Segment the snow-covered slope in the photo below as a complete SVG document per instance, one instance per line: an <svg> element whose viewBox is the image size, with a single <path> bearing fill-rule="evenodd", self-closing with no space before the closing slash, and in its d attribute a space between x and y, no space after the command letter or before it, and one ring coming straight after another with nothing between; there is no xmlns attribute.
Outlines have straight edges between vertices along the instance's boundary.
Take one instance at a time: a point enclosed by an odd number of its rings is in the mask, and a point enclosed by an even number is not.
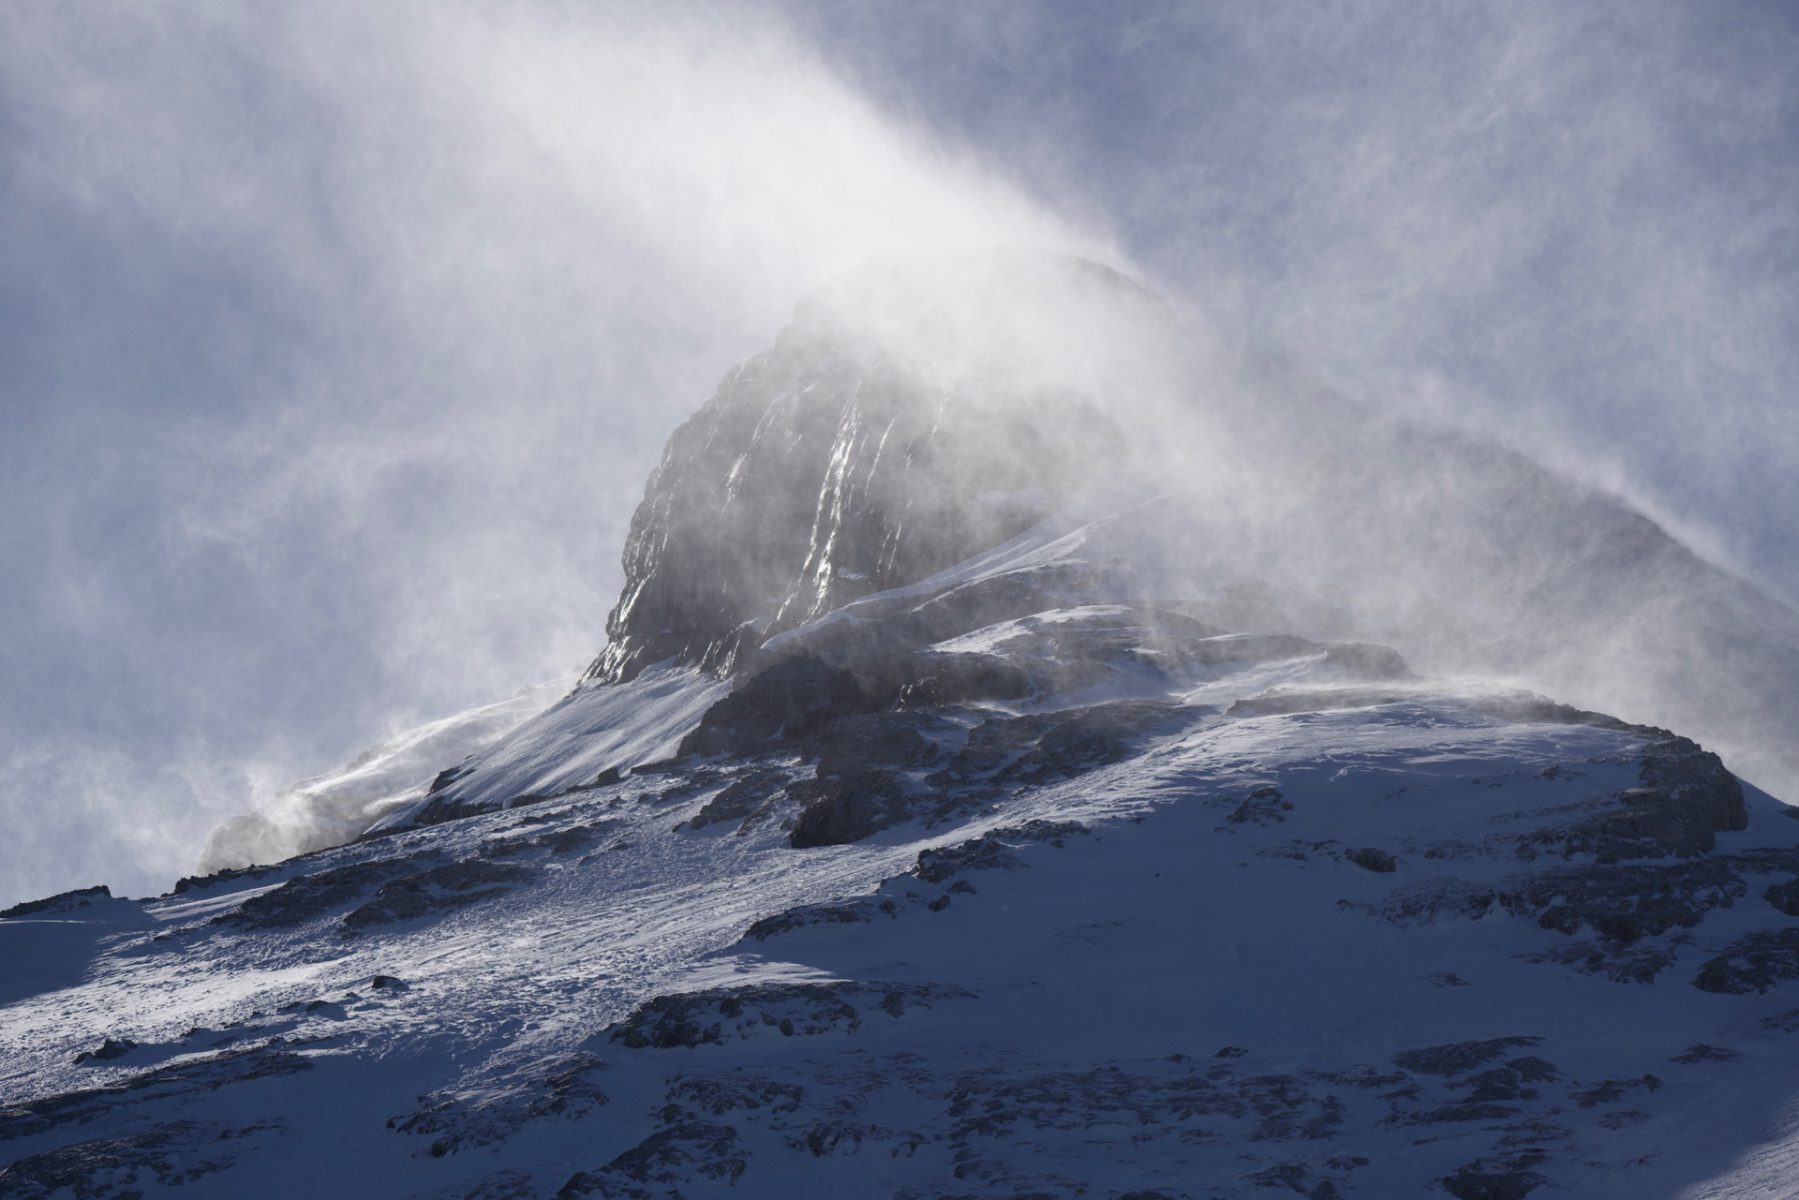
<svg viewBox="0 0 1799 1200"><path fill-rule="evenodd" d="M6 962L35 964L5 995L4 1194L45 1197L79 1179L87 1194L281 1195L1255 1195L1271 1185L1314 1196L1521 1195L1538 1181L1583 1196L1677 1195L1775 1137L1799 1056L1799 928L1780 906L1799 870L1794 826L1766 796L1741 797L1713 760L1678 740L1520 698L1411 683L1264 692L1263 661L1213 679L1206 704L1133 701L1016 717L979 708L933 710L935 750L912 770L947 775L908 819L855 844L794 848L812 773L804 744L777 738L760 755L695 759L547 801L364 842L148 902L77 901L0 920Z"/></svg>
<svg viewBox="0 0 1799 1200"><path fill-rule="evenodd" d="M574 682L566 678L523 689L513 696L407 730L364 753L342 770L294 784L261 808L227 822L213 833L200 860L204 872L270 862L349 841L394 811L407 808L425 796L439 771L487 748L552 705Z"/></svg>
<svg viewBox="0 0 1799 1200"><path fill-rule="evenodd" d="M1436 655L1448 626L1381 603L1410 595L1377 573L1416 569L1465 618L1466 645L1518 656L1534 618L1558 663L1620 611L1649 612L1616 643L1687 664L1697 694L1737 660L1701 664L1689 655L1714 643L1756 653L1742 705L1751 741L1792 715L1762 710L1794 683L1752 603L1690 640L1647 641L1709 598L1735 596L1719 575L1610 500L1552 484L1500 454L1427 460L1384 486L1338 496L1352 465L1310 462L1328 488L1233 534L1220 511L1145 478L1119 482L1080 440L1121 429L1091 381L1017 376L1053 349L1075 365L1084 350L1021 337L1018 316L993 295L931 301L845 340L840 311L739 372L671 444L632 531L612 642L585 680L530 716L518 709L408 737L304 794L368 815L357 840L275 864L183 881L169 896L75 893L0 913L0 1197L1788 1197L1799 1138L1799 828L1783 805L1677 734L1481 680L1420 674L1366 632L1389 627ZM1043 488L1016 487L1032 412L1106 418L1051 424ZM1031 302L1069 312L1048 284L1144 300L1107 276L1058 263ZM1429 461L1454 464L1453 493L1413 493ZM1405 514L1425 511L1415 564L1396 556ZM1588 612L1611 582L1638 585L1632 608ZM1483 581L1481 568L1532 548L1531 569ZM1545 513L1575 511L1569 531L1543 534Z"/></svg>

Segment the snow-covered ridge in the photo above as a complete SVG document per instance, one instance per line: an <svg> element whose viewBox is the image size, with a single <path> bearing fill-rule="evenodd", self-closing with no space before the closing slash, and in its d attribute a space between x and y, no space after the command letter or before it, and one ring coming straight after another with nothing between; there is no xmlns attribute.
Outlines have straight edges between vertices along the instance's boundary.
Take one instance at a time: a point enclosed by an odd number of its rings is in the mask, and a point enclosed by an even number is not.
<svg viewBox="0 0 1799 1200"><path fill-rule="evenodd" d="M1698 697L1724 677L1743 694L1688 708L1757 746L1791 722L1785 620L1622 507L1508 456L1452 439L1399 455L1416 431L1328 429L1329 455L1297 435L1235 478L1281 496L1114 484L1116 353L1079 378L991 378L1028 340L1008 311L1060 300L1004 290L905 310L897 325L806 311L773 350L740 367L672 442L635 518L610 645L580 685L539 712L444 722L305 793L385 811L350 844L195 880L147 902L76 893L0 915L0 1195L15 1196L765 1197L1449 1197L1774 1195L1799 1142L1785 1116L1799 1059L1799 825L1689 737L1486 681L1501 666L1580 677L1579 650L1640 655L1646 707L1667 700L1678 663ZM1388 649L1370 630L1390 630L1426 660ZM1079 278L1064 262L1033 280Z"/></svg>
<svg viewBox="0 0 1799 1200"><path fill-rule="evenodd" d="M202 873L275 861L350 840L396 810L403 810L423 797L439 771L487 747L544 710L571 686L572 680L556 680L521 690L516 695L412 728L365 752L345 768L294 784L267 805L225 824L213 834L200 860Z"/></svg>
<svg viewBox="0 0 1799 1200"><path fill-rule="evenodd" d="M1474 1188L1559 1186L1585 1196L1669 1194L1724 1169L1784 1093L1793 971L1744 950L1789 919L1758 894L1799 873L1790 823L1686 743L1513 694L1465 694L1403 679L1393 700L1332 687L1268 693L1248 662L1217 677L1207 704L1118 702L1036 716L952 706L843 719L739 753L689 756L555 798L381 837L145 903L119 901L0 920L8 960L38 964L0 1008L6 1194L46 1196L78 1172L95 1194L606 1195L930 1194L953 1178L964 1193L1262 1195L1270 1180L1321 1196L1490 1195ZM862 840L797 850L814 771L850 745L858 768L942 776L907 816ZM909 725L939 737L922 756L894 732Z"/></svg>

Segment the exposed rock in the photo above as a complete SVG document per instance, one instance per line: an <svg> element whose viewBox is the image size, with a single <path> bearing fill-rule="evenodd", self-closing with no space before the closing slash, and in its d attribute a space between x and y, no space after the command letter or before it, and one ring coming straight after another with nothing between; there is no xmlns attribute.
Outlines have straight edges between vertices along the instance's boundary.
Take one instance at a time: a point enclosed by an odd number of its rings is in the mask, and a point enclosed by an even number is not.
<svg viewBox="0 0 1799 1200"><path fill-rule="evenodd" d="M116 1039L109 1037L96 1049L79 1053L74 1060L77 1065L89 1061L108 1061L120 1058L137 1048L137 1043L127 1038Z"/></svg>
<svg viewBox="0 0 1799 1200"><path fill-rule="evenodd" d="M146 1183L169 1189L188 1184L224 1169L236 1160L229 1143L275 1128L271 1123L259 1123L240 1127L192 1121L176 1121L123 1136L94 1138L21 1158L0 1169L0 1193L17 1200L94 1200L141 1197Z"/></svg>
<svg viewBox="0 0 1799 1200"><path fill-rule="evenodd" d="M1670 865L1623 865L1559 868L1512 880L1503 898L1506 907L1519 915L1535 916L1542 927L1570 935L1585 926L1615 941L1627 943L1674 928L1691 928L1714 908L1728 907L1746 894L1747 886L1722 859L1706 859Z"/></svg>
<svg viewBox="0 0 1799 1200"><path fill-rule="evenodd" d="M995 786L1040 786L1119 761L1131 751L1134 741L1179 715L1178 707L1160 702L1109 703L1028 717L992 717L970 731L966 743L951 758L944 769L929 776L927 781L940 788L980 782Z"/></svg>
<svg viewBox="0 0 1799 1200"><path fill-rule="evenodd" d="M1501 890L1493 885L1451 877L1434 877L1398 888L1372 909L1376 914L1397 924L1427 924L1442 918L1473 920L1485 915L1501 898Z"/></svg>
<svg viewBox="0 0 1799 1200"><path fill-rule="evenodd" d="M1293 805L1285 799L1280 790L1272 786L1265 786L1253 790L1226 818L1227 823L1234 824L1253 823L1258 824L1277 823L1285 820L1284 813L1293 811Z"/></svg>
<svg viewBox="0 0 1799 1200"><path fill-rule="evenodd" d="M892 918L898 915L900 908L895 901L885 898L868 897L840 904L803 906L756 921L745 933L745 939L760 941L799 929L819 925L868 923L877 916Z"/></svg>
<svg viewBox="0 0 1799 1200"><path fill-rule="evenodd" d="M624 555L625 587L607 622L608 647L589 670L590 679L629 680L648 663L670 658L726 672L753 643L869 593L913 582L1023 531L1055 508L1061 495L1088 478L1104 478L1123 443L1122 431L1092 401L1074 392L1033 388L1018 396L985 374L978 383L925 379L889 349L890 329L877 333L831 299L805 304L771 349L731 370L712 399L674 433L633 517ZM916 295L889 311L924 313L914 334L932 345L945 334L942 306L987 308L981 324L1010 326L1026 339L1044 336L1023 317L1017 290L970 291L965 261L954 271L889 269L878 286ZM1064 296L1098 295L1150 302L1120 277L1074 260L1045 257L1034 263L1008 261L1000 270ZM931 359L947 365L962 346L953 340Z"/></svg>
<svg viewBox="0 0 1799 1200"><path fill-rule="evenodd" d="M1759 931L1745 936L1732 943L1725 951L1705 963L1695 980L1695 987L1708 992L1738 994L1766 992L1778 983L1799 977L1799 926L1772 931Z"/></svg>
<svg viewBox="0 0 1799 1200"><path fill-rule="evenodd" d="M1665 733L1598 718L1580 723L1617 726L1657 737L1645 750L1638 787L1618 793L1602 805L1600 813L1564 831L1548 831L1535 840L1559 845L1563 852L1592 854L1600 862L1667 856L1695 857L1713 851L1716 833L1746 829L1748 818L1740 783L1724 768L1719 758L1688 740Z"/></svg>
<svg viewBox="0 0 1799 1200"><path fill-rule="evenodd" d="M1799 877L1787 882L1770 885L1763 894L1763 898L1777 910L1789 916L1799 916Z"/></svg>
<svg viewBox="0 0 1799 1200"><path fill-rule="evenodd" d="M466 860L442 865L383 884L373 899L344 916L344 926L350 930L365 930L375 926L413 919L429 914L462 907L503 894L507 885L529 878L532 872L521 866L473 860Z"/></svg>
<svg viewBox="0 0 1799 1200"><path fill-rule="evenodd" d="M1543 1161L1544 1156L1538 1152L1530 1152L1506 1158L1482 1159L1465 1165L1441 1181L1443 1188L1457 1200L1523 1200L1532 1192L1548 1183L1547 1177L1532 1169Z"/></svg>
<svg viewBox="0 0 1799 1200"><path fill-rule="evenodd" d="M782 1036L817 1036L834 1032L853 1033L860 1027L863 1013L869 1006L897 1018L911 1005L928 1007L934 1002L970 995L958 989L909 984L831 982L812 984L768 984L664 995L647 1002L611 1029L610 1038L631 1049L692 1047L748 1038L772 1029Z"/></svg>
<svg viewBox="0 0 1799 1200"><path fill-rule="evenodd" d="M1574 1100L1582 1109L1617 1103L1621 1100L1627 1090L1645 1090L1651 1092L1659 1090L1663 1082L1654 1075L1646 1074L1638 1079L1620 1080L1606 1080L1586 1088L1569 1091L1569 1098Z"/></svg>
<svg viewBox="0 0 1799 1200"><path fill-rule="evenodd" d="M736 779L702 808L697 814L686 822L686 828L697 830L714 824L738 822L741 829L753 817L765 814L791 781L790 772L764 768L750 770Z"/></svg>
<svg viewBox="0 0 1799 1200"><path fill-rule="evenodd" d="M1347 860L1372 872L1379 873L1393 873L1397 867L1397 860L1390 854L1380 849L1372 847L1364 847L1347 851L1344 856Z"/></svg>
<svg viewBox="0 0 1799 1200"><path fill-rule="evenodd" d="M1543 952L1520 956L1526 961L1558 964L1619 983L1652 984L1660 973L1673 965L1677 957L1675 948L1667 945L1619 942L1610 939L1572 941Z"/></svg>
<svg viewBox="0 0 1799 1200"><path fill-rule="evenodd" d="M213 918L213 923L250 929L292 928L355 901L372 888L406 874L417 866L412 862L395 859L378 859L329 869L295 877L272 889L249 897L234 909Z"/></svg>
<svg viewBox="0 0 1799 1200"><path fill-rule="evenodd" d="M902 777L876 768L847 769L831 777L799 781L791 785L788 793L804 805L789 836L790 844L797 849L850 844L910 818L913 814L908 804L911 793Z"/></svg>
<svg viewBox="0 0 1799 1200"><path fill-rule="evenodd" d="M69 891L44 898L20 903L0 911L0 919L58 912L66 912L88 907L97 902L113 899L109 889L105 884Z"/></svg>
<svg viewBox="0 0 1799 1200"><path fill-rule="evenodd" d="M1717 1062L1730 1061L1741 1057L1740 1052L1726 1048L1698 1042L1679 1055L1673 1057L1670 1061L1689 1065L1704 1062Z"/></svg>
<svg viewBox="0 0 1799 1200"><path fill-rule="evenodd" d="M683 740L679 754L715 755L725 753L752 754L762 751L764 743L777 738L797 740L822 729L825 724L845 714L868 711L882 706L883 701L866 693L851 672L809 655L795 655L741 681L735 690L706 711L698 727Z"/></svg>
<svg viewBox="0 0 1799 1200"><path fill-rule="evenodd" d="M1392 1057L1395 1065L1406 1071L1434 1075L1456 1075L1463 1074L1502 1056L1511 1049L1534 1046L1543 1040L1538 1036L1512 1036L1483 1040L1439 1045L1403 1051Z"/></svg>
<svg viewBox="0 0 1799 1200"><path fill-rule="evenodd" d="M936 727L937 721L927 714L898 712L849 713L832 721L812 739L809 749L818 759L817 771L820 776L846 773L872 764L893 768L922 768L942 757L937 745L922 732Z"/></svg>
<svg viewBox="0 0 1799 1200"><path fill-rule="evenodd" d="M533 1058L494 1080L473 1097L464 1090L453 1088L421 1097L419 1107L407 1116L389 1119L386 1126L398 1132L434 1136L428 1152L434 1157L442 1157L473 1148L492 1145L510 1138L532 1123L552 1118L575 1120L610 1102L594 1078L605 1069L605 1064L593 1054L575 1053L539 1061Z"/></svg>

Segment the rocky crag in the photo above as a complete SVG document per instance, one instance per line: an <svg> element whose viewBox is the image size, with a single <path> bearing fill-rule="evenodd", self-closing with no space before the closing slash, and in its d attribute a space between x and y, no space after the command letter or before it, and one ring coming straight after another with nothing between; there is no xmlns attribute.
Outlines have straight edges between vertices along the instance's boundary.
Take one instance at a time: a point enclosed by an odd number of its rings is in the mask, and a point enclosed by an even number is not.
<svg viewBox="0 0 1799 1200"><path fill-rule="evenodd" d="M1448 1197L1778 1195L1799 1156L1785 1113L1799 1061L1799 823L1690 737L1495 685L1437 680L1323 603L1276 587L1190 588L1211 536L1186 496L1118 485L1139 454L1113 365L1068 334L1162 321L1155 303L1113 275L1078 263L1007 261L1002 276L1056 317L1053 340L965 277L893 283L870 321L815 307L677 432L636 516L607 648L571 695L461 762L444 763L359 840L284 862L195 878L150 901L89 890L0 913L7 969L0 973L0 1194L15 1196L790 1197ZM1661 562L1657 530L1641 553L1602 537L1589 554ZM1561 565L1583 552L1567 539L1538 551Z"/></svg>

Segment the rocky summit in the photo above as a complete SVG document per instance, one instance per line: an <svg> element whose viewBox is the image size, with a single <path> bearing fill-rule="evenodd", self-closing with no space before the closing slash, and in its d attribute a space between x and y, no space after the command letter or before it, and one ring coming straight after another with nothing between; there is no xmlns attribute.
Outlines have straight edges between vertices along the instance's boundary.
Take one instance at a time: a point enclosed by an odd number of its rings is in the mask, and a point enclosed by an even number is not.
<svg viewBox="0 0 1799 1200"><path fill-rule="evenodd" d="M0 912L0 1195L11 1197L844 1197L1345 1198L1791 1196L1799 1143L1789 1112L1799 1071L1799 822L1685 731L1601 714L1504 683L1436 673L1445 635L1328 587L1287 583L1314 548L1280 559L1210 532L1237 511L1137 478L1150 377L1114 357L1176 327L1154 299L1110 271L1070 260L1009 256L947 271L882 270L817 299L674 434L633 522L605 648L574 690L522 722L489 720L456 762L384 757L380 807L344 845L192 878L143 901L93 888ZM1590 602L1606 581L1668 574L1675 599L1735 588L1618 500L1578 496L1611 521L1537 542L1524 495L1575 485L1463 435L1380 433L1383 446L1441 436L1459 482L1522 480L1517 504L1417 493L1438 530L1493 520ZM1372 517L1356 549L1378 573L1474 570L1495 543L1442 538L1397 558ZM1353 542L1345 513L1383 508L1383 489L1292 504ZM1506 591L1440 595L1478 635ZM1570 593L1512 581L1517 606L1571 606ZM1349 480L1351 464L1307 458L1312 480ZM352 784L332 778L331 819L347 820Z"/></svg>

